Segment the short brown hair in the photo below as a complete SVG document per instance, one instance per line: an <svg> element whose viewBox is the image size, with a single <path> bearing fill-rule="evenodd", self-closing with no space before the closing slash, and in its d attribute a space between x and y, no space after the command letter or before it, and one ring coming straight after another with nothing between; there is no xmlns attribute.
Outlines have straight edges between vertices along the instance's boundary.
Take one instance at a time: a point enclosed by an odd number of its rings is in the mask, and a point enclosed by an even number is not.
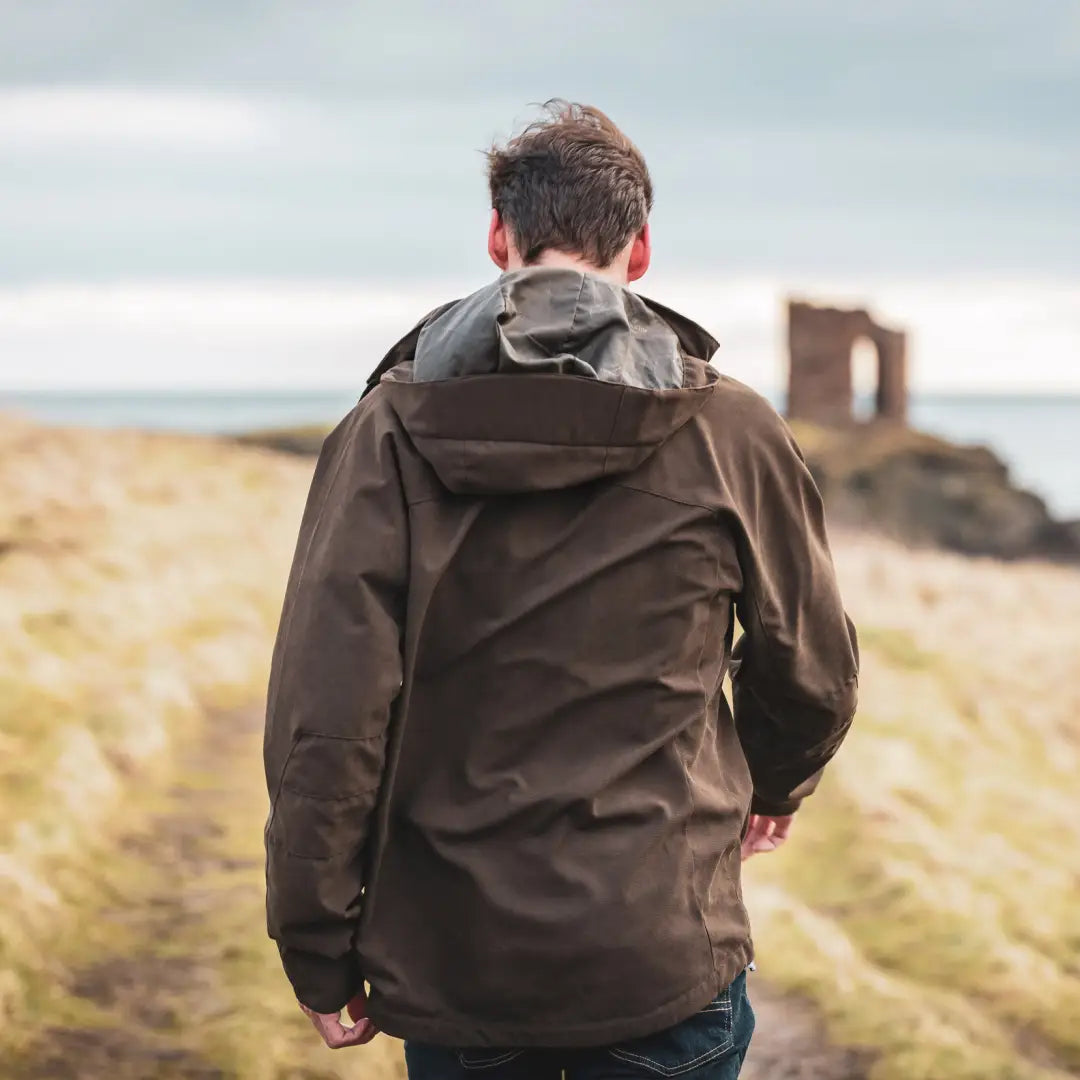
<svg viewBox="0 0 1080 1080"><path fill-rule="evenodd" d="M652 183L642 154L606 115L594 107L553 99L542 106L545 114L501 147L496 145L487 152L488 174L492 205L508 227L526 265L535 261L546 248L580 255L598 268L608 267L624 247L645 226L653 201Z"/></svg>

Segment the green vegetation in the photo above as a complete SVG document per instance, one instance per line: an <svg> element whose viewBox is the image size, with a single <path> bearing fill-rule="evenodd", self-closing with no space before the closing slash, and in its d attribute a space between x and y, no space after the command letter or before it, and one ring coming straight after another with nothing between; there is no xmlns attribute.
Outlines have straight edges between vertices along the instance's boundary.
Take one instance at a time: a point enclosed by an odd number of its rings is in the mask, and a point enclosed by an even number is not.
<svg viewBox="0 0 1080 1080"><path fill-rule="evenodd" d="M314 456L318 454L330 428L324 425L301 425L292 427L270 429L252 432L239 436L237 441L244 445L262 447L282 452L300 455Z"/></svg>
<svg viewBox="0 0 1080 1080"><path fill-rule="evenodd" d="M399 1046L383 1038L360 1054L334 1054L324 1048L296 1005L265 930L262 854L259 843L266 803L260 768L261 713L249 709L212 714L173 744L168 772L132 780L124 798L124 822L80 857L58 861L48 872L75 917L59 922L49 952L65 961L57 978L34 980L24 1014L39 1019L18 1043L9 1039L0 1060L0 1073L8 1080L67 1075L62 1064L77 1055L85 1076L108 1076L112 1080L143 1080L148 1076L226 1076L244 1080L344 1080L361 1075L379 1080L404 1076Z"/></svg>
<svg viewBox="0 0 1080 1080"><path fill-rule="evenodd" d="M763 977L805 994L821 1005L834 1041L876 1050L875 1080L921 1077L1026 1080L1074 1075L1080 1070L1080 907L1074 902L1080 862L1076 766L1080 745L1075 682L1068 676L1069 658L1078 656L1077 631L1064 614L1080 597L1078 575L1029 567L1009 569L935 555L905 556L883 545L877 562L855 549L850 564L839 547L850 598L864 607L862 705L852 734L819 791L800 814L789 846L774 857L755 859L748 867L747 895L754 921ZM1020 620L1014 602L1033 581L1049 603L1038 610L1043 618L1062 613L1056 636ZM900 622L887 628L864 622L876 616ZM1025 667L1025 678L1016 680L1012 665ZM967 631L951 638L951 624Z"/></svg>
<svg viewBox="0 0 1080 1080"><path fill-rule="evenodd" d="M308 470L257 451L242 451L205 441L123 434L108 435L48 430L5 418L0 445L0 733L0 1046L23 1037L41 999L66 976L55 937L92 898L92 870L123 815L132 813L123 796L130 787L164 777L169 765L166 749L195 728L208 710L257 699L265 682L267 653ZM240 487L239 475L260 481Z"/></svg>
<svg viewBox="0 0 1080 1080"><path fill-rule="evenodd" d="M401 1077L400 1049L388 1039L340 1056L323 1050L296 1006L264 930L261 831L264 814L258 709L274 625L311 463L228 442L56 431L6 422L0 430L0 977L0 1075L14 1080L75 1074L125 1080L156 1075L272 1080ZM871 1051L873 1080L1062 1080L1080 1070L1080 908L1075 899L1080 870L1080 689L1074 673L1080 650L1080 575L1064 569L913 552L863 537L840 537L835 549L847 600L863 632L862 708L850 739L780 852L749 863L747 888L763 979L814 1000L825 1019L830 1040Z"/></svg>
<svg viewBox="0 0 1080 1080"><path fill-rule="evenodd" d="M222 441L46 429L6 419L0 431L0 835L0 1075L9 1080L76 1075L141 1080L148 1076L228 1076L248 1080L323 1079L401 1076L400 1053L388 1039L351 1058L326 1052L297 1008L265 930L261 836L266 803L261 771L259 706L284 583L311 464Z"/></svg>

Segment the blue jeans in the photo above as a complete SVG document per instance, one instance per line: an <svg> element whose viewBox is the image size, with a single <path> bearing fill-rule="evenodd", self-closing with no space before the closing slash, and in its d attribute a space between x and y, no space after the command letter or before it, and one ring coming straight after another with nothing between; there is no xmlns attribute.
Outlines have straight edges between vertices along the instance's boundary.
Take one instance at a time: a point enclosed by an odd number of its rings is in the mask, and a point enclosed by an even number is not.
<svg viewBox="0 0 1080 1080"><path fill-rule="evenodd" d="M734 1080L738 1076L754 1030L754 1015L746 991L745 971L706 1007L683 1022L655 1034L629 1040L609 1047L581 1049L479 1048L451 1048L407 1041L405 1051L409 1080L559 1080L564 1071L566 1080L665 1080L677 1077L687 1080Z"/></svg>

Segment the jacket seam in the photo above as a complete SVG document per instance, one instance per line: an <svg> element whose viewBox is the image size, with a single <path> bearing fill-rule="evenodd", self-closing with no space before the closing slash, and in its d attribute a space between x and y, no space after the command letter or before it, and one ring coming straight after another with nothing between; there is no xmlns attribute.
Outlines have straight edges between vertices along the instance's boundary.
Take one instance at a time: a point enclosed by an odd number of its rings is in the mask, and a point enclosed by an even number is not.
<svg viewBox="0 0 1080 1080"><path fill-rule="evenodd" d="M358 799L368 795L378 790L378 785L373 786L348 795L338 796L319 795L305 792L283 783L281 789L301 798L319 802L345 802Z"/></svg>
<svg viewBox="0 0 1080 1080"><path fill-rule="evenodd" d="M563 381L572 379L580 383L607 386L620 385L631 391L643 394L670 393L683 390L688 393L709 393L722 384L721 380L728 384L735 383L747 390L751 389L723 374L718 381L699 385L685 385L657 389L629 383L624 383L591 375L545 371L528 375L529 378L551 378ZM375 386L387 384L396 388L418 388L428 386L442 386L452 383L461 383L510 377L506 373L488 372L446 376L441 378L405 381L390 377L394 369L392 367ZM702 364L708 365L708 361L702 360Z"/></svg>
<svg viewBox="0 0 1080 1080"><path fill-rule="evenodd" d="M369 736L352 736L343 734L318 732L307 729L300 729L297 734L297 740L304 737L334 740L352 742L370 742L385 738L386 733L385 731Z"/></svg>
<svg viewBox="0 0 1080 1080"><path fill-rule="evenodd" d="M287 769L299 742L299 734L294 734L288 753L282 767L276 784L266 828L268 836L275 822L277 807L284 785L284 781Z"/></svg>
<svg viewBox="0 0 1080 1080"><path fill-rule="evenodd" d="M692 500L682 499L643 487L624 482L617 482L614 486L647 495L679 505L703 510L712 514L718 514L720 509Z"/></svg>
<svg viewBox="0 0 1080 1080"><path fill-rule="evenodd" d="M311 855L300 853L295 851L287 845L285 845L285 850L289 858L295 859L307 862L329 862L351 853L354 851L354 845L351 844L347 846L325 855Z"/></svg>
<svg viewBox="0 0 1080 1080"><path fill-rule="evenodd" d="M575 300L571 322L559 352L566 353L566 347L570 341L576 324L576 319L580 309L581 303L581 298L583 294L587 276L583 273L577 296Z"/></svg>
<svg viewBox="0 0 1080 1080"><path fill-rule="evenodd" d="M648 440L638 443L614 443L608 440L589 443L578 440L569 442L558 442L543 438L530 439L516 438L485 438L477 436L455 435L433 435L418 433L415 437L416 441L474 443L489 443L550 446L555 447L569 447L579 449L594 449L623 448L630 449L645 445L657 445L661 440ZM623 387L623 391L615 411L615 420L617 419L627 387ZM616 425L613 420L612 431Z"/></svg>
<svg viewBox="0 0 1080 1080"><path fill-rule="evenodd" d="M705 934L709 952L709 964L711 970L715 968L715 953L711 936L705 917L703 905L698 895L697 884L698 871L696 855L689 834L689 824L688 820L683 823L683 835L691 861L692 881L692 891L700 925ZM693 785L687 772L686 780L688 792L690 796L690 817L695 813L696 800L693 789Z"/></svg>
<svg viewBox="0 0 1080 1080"><path fill-rule="evenodd" d="M698 909L698 918L705 934L709 950L710 967L715 967L715 948L705 914L705 909L697 890L697 859L689 834L689 817L683 826L684 837L690 856L694 882L693 890L695 903ZM706 624L703 632L695 674L701 690L702 716L708 718L708 696L701 673L701 668L709 638L710 617ZM684 763L687 787L690 798L690 817L693 817L696 806L696 795L690 772L689 761ZM709 605L710 616L721 591L719 568L715 565L716 579L712 600Z"/></svg>
<svg viewBox="0 0 1080 1080"><path fill-rule="evenodd" d="M315 538L329 503L332 490L344 465L345 460L356 441L360 405L359 401L349 413L353 421L351 430L340 449L332 471L328 477L295 580L295 588L297 592L305 578ZM292 639L293 614L290 608L287 614L283 611L282 618L287 619L281 644L281 664L283 670ZM276 713L276 706L280 690L281 675L279 671L277 685L271 687L272 694L268 695L268 716L273 717Z"/></svg>
<svg viewBox="0 0 1080 1080"><path fill-rule="evenodd" d="M625 395L626 387L624 386L615 408L611 426L608 437L605 444L605 452L601 471L602 475L606 475L608 460L613 445L612 440L622 407Z"/></svg>

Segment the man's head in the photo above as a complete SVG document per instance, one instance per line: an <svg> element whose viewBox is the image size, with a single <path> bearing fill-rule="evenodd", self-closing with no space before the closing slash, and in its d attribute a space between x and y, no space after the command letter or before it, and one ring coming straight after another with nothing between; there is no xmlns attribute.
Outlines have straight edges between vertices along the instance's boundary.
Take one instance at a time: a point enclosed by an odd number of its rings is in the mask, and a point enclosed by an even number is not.
<svg viewBox="0 0 1080 1080"><path fill-rule="evenodd" d="M495 146L488 152L488 174L493 208L488 243L489 254L500 269L511 270L531 265L564 265L597 272L625 284L643 276L651 259L648 217L652 204L652 183L642 154L608 117L593 107L556 100L546 103L544 116L501 147Z"/></svg>

